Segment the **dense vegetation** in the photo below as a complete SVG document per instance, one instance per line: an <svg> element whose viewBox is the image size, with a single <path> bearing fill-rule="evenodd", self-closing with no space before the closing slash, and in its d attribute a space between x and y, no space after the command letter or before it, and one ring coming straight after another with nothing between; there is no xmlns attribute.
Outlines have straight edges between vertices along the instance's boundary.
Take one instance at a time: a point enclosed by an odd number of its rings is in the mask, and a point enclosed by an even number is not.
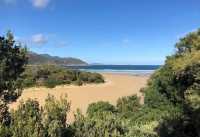
<svg viewBox="0 0 200 137"><path fill-rule="evenodd" d="M71 84L80 85L88 83L103 83L104 81L103 76L97 73L84 72L76 70L71 70L57 66L53 65L30 65L32 66L27 66L25 72L22 74L23 80L22 84L23 82L24 87L41 86L45 86L51 88L55 87L57 85L67 84Z"/></svg>
<svg viewBox="0 0 200 137"><path fill-rule="evenodd" d="M49 96L44 107L40 108L38 102L33 100L29 100L24 103L22 102L18 109L9 113L6 103L0 105L0 136L5 137L87 137L200 137L200 30L189 34L180 40L176 45L177 52L174 55L167 57L165 64L150 77L147 87L141 90L144 94L144 104L140 104L140 99L136 96L123 97L118 100L115 107L107 102L96 102L89 105L86 116L82 115L79 109L75 115L75 121L70 125L66 125L66 113L69 109L69 104L65 97L59 101L57 101L52 97ZM6 93L7 89L6 87L1 89L1 94ZM1 42L2 45L6 44ZM6 53L8 51L2 51Z"/></svg>
<svg viewBox="0 0 200 137"><path fill-rule="evenodd" d="M67 136L72 133L68 130L68 126L66 123L67 112L69 111L70 105L66 98L67 97L62 98L58 101L52 96L49 95L45 101L45 103L44 107L40 107L38 102L34 100L30 100L30 99L25 102L21 102L17 110L13 111L9 114L9 112L5 113L10 115L9 116L9 121L6 123L4 123L0 125L0 136L3 137L56 137Z"/></svg>
<svg viewBox="0 0 200 137"><path fill-rule="evenodd" d="M33 65L35 65L48 64L48 63L56 65L87 65L87 63L79 59L75 58L67 57L69 58L63 58L55 56L51 56L47 54L38 54L33 52L29 52L27 53L29 58L28 63L28 64Z"/></svg>
<svg viewBox="0 0 200 137"><path fill-rule="evenodd" d="M20 95L22 86L20 82L18 82L21 78L20 76L23 71L24 71L26 63L27 63L26 48L22 48L20 44L16 44L12 35L11 32L8 32L6 36L7 37L0 37L0 99L5 102L7 102L11 101L15 99Z"/></svg>

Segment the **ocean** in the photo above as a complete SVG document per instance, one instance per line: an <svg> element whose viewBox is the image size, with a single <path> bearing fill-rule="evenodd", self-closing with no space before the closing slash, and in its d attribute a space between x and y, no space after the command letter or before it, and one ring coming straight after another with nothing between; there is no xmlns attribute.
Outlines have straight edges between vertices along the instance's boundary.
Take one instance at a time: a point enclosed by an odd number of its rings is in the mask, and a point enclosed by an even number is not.
<svg viewBox="0 0 200 137"><path fill-rule="evenodd" d="M91 72L108 73L117 73L124 74L141 75L147 75L151 74L157 69L161 66L159 65L87 65L85 66L67 66L67 68L80 70L85 71Z"/></svg>

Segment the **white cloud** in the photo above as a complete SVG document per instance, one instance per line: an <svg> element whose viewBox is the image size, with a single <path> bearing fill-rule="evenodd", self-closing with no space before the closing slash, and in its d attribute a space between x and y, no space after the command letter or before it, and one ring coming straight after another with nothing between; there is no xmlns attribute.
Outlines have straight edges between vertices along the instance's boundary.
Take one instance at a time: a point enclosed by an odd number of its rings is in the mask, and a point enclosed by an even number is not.
<svg viewBox="0 0 200 137"><path fill-rule="evenodd" d="M50 0L30 0L32 1L32 5L37 8L43 8L47 7L50 2Z"/></svg>
<svg viewBox="0 0 200 137"><path fill-rule="evenodd" d="M48 40L46 36L42 34L36 34L32 36L31 41L32 43L40 45L44 44L48 42Z"/></svg>

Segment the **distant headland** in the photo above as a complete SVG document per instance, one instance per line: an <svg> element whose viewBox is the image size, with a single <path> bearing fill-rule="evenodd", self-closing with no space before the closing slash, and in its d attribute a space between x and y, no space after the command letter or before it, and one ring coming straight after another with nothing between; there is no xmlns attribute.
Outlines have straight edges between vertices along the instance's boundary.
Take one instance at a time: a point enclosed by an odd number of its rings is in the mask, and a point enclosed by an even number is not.
<svg viewBox="0 0 200 137"><path fill-rule="evenodd" d="M64 57L52 56L48 54L40 54L33 52L28 52L29 60L29 62L27 62L31 65L49 64L62 65L70 66L73 65L77 66L76 65L80 66L84 65L88 65L88 63L80 59L76 58L68 57Z"/></svg>

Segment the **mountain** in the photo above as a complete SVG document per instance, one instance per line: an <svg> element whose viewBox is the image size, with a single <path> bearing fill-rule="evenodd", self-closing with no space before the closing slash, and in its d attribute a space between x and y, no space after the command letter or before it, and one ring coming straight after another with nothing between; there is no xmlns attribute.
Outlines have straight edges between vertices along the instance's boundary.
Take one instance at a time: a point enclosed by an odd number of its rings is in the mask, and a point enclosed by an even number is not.
<svg viewBox="0 0 200 137"><path fill-rule="evenodd" d="M29 52L28 54L29 60L29 64L35 64L33 65L40 64L48 64L46 63L61 65L87 65L87 63L86 62L76 58L72 58L70 57L64 58L56 56L52 56L48 54L38 54L33 52Z"/></svg>

